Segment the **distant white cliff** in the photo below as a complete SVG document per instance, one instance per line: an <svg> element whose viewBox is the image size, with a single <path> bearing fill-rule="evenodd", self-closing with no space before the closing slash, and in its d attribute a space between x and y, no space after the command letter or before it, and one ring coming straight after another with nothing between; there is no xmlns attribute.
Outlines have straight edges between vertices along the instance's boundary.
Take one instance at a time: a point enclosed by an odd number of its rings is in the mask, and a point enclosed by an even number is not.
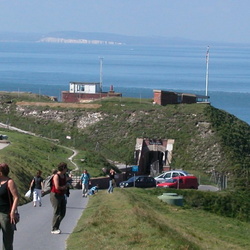
<svg viewBox="0 0 250 250"><path fill-rule="evenodd" d="M60 38L50 37L46 37L41 39L37 42L54 43L66 43L83 44L99 44L116 45L122 45L125 43L110 41L95 40L77 39L70 39Z"/></svg>

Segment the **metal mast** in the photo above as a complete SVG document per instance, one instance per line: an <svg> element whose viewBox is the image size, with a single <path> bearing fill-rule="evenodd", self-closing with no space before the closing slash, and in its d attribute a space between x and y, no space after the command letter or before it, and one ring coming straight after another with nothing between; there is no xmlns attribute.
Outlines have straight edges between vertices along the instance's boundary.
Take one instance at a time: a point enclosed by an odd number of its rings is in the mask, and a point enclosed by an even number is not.
<svg viewBox="0 0 250 250"><path fill-rule="evenodd" d="M207 47L206 60L206 91L205 95L208 96L208 87L209 73L209 46Z"/></svg>
<svg viewBox="0 0 250 250"><path fill-rule="evenodd" d="M103 67L103 57L100 57L100 89L102 93L102 89L103 75L102 69Z"/></svg>

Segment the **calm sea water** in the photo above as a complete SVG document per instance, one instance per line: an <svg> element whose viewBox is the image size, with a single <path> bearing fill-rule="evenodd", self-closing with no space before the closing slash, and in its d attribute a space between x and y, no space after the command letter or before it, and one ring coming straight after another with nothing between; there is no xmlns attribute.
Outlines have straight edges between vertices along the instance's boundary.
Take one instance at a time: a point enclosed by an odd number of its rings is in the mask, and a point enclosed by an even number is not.
<svg viewBox="0 0 250 250"><path fill-rule="evenodd" d="M199 94L205 94L206 54L206 46L164 46L160 47L150 46L119 46L97 45L63 44L33 43L1 43L0 44L0 91L28 91L41 94L56 96L61 100L61 91L68 90L70 81L100 82L100 57L103 57L103 90L108 91L111 84L116 92L122 92L123 96L153 98L153 89L182 91ZM210 46L209 77L208 92L212 105L233 114L250 125L250 47L217 47Z"/></svg>

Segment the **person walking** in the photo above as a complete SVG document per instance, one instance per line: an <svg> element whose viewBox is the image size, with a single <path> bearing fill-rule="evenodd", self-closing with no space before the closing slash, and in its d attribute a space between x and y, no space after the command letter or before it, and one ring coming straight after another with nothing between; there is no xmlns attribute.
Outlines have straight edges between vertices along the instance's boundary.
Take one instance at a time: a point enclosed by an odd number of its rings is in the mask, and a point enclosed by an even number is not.
<svg viewBox="0 0 250 250"><path fill-rule="evenodd" d="M30 184L30 189L33 193L33 206L36 207L38 202L40 207L42 206L42 197L43 181L44 180L41 176L42 172L40 170L38 171L37 171L36 175L33 179Z"/></svg>
<svg viewBox="0 0 250 250"><path fill-rule="evenodd" d="M66 203L65 194L68 188L68 186L67 182L70 178L66 176L66 173L68 169L66 163L62 162L58 164L58 170L56 174L54 176L52 180L52 186L50 195L50 199L53 209L54 209L53 214L52 225L52 229L51 233L54 234L60 234L61 230L59 229L61 221L62 221L65 216L66 212Z"/></svg>
<svg viewBox="0 0 250 250"><path fill-rule="evenodd" d="M16 229L15 226L16 222L15 217L15 212L17 208L19 200L19 197L17 189L14 181L10 178L8 176L10 170L9 167L6 163L1 163L0 166L0 228L2 229L3 241L3 249L8 250L13 250L14 230Z"/></svg>
<svg viewBox="0 0 250 250"><path fill-rule="evenodd" d="M109 184L108 193L113 193L113 189L115 185L115 176L116 172L112 169L110 169L109 176Z"/></svg>
<svg viewBox="0 0 250 250"><path fill-rule="evenodd" d="M82 197L87 197L88 193L90 178L90 176L86 169L85 169L82 174L80 178L80 179L82 183Z"/></svg>

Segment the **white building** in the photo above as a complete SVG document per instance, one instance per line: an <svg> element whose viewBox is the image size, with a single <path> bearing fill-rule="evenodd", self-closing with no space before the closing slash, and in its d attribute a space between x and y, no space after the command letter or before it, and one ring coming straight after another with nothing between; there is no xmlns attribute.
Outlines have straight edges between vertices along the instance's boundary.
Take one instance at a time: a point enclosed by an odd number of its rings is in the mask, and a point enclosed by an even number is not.
<svg viewBox="0 0 250 250"><path fill-rule="evenodd" d="M91 94L100 93L102 92L101 88L100 83L93 83L75 82L70 82L69 91L71 93L82 93Z"/></svg>

